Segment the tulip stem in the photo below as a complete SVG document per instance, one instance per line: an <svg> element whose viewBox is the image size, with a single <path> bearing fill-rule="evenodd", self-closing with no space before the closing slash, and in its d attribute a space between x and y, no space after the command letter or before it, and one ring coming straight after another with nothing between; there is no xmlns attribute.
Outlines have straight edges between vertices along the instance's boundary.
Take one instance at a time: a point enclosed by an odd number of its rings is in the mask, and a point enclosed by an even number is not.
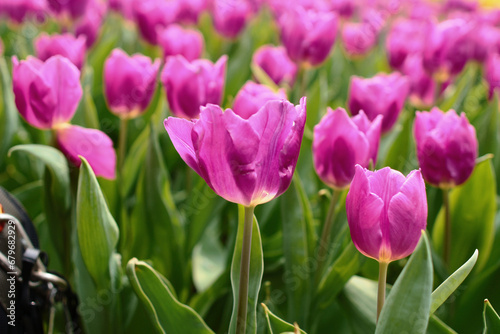
<svg viewBox="0 0 500 334"><path fill-rule="evenodd" d="M449 195L450 189L445 188L447 189L443 189L443 202L445 213L445 230L443 250L443 259L446 267L448 268L449 266L451 247L451 221L450 212Z"/></svg>
<svg viewBox="0 0 500 334"><path fill-rule="evenodd" d="M245 207L244 225L241 256L240 271L239 283L238 304L237 312L236 329L236 334L245 334L246 330L248 298L249 278L250 265L251 244L253 224L254 208L253 206L249 207Z"/></svg>
<svg viewBox="0 0 500 334"><path fill-rule="evenodd" d="M126 149L127 127L128 129L128 118L121 118L120 121L120 128L118 148L118 172L121 177L123 165L125 159Z"/></svg>
<svg viewBox="0 0 500 334"><path fill-rule="evenodd" d="M377 323L385 301L386 289L387 271L389 263L387 262L382 261L380 262L379 263L379 273L378 286L377 307Z"/></svg>
<svg viewBox="0 0 500 334"><path fill-rule="evenodd" d="M342 191L338 189L334 189L331 199L327 215L324 223L320 241L318 245L317 256L317 262L316 283L319 283L320 279L322 275L323 267L326 260L327 254L329 247L329 242L330 236L334 221L335 215L335 211L340 195Z"/></svg>

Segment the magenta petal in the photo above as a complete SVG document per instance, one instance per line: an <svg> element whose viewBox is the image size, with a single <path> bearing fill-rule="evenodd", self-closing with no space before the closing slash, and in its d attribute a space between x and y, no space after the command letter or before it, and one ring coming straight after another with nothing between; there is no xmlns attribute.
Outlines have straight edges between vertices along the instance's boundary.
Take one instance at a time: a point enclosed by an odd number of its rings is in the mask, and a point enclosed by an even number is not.
<svg viewBox="0 0 500 334"><path fill-rule="evenodd" d="M193 127L195 122L173 117L168 117L170 118L164 120L164 126L175 148L186 163L190 167L201 176L198 164L191 137Z"/></svg>
<svg viewBox="0 0 500 334"><path fill-rule="evenodd" d="M82 156L88 161L94 172L97 176L101 176L108 179L115 179L116 158L116 154L114 149L112 140L104 133L99 130L93 129L89 129L78 126L70 125L65 125L57 128L57 138L58 144L61 150L71 162L78 166L82 163L78 156Z"/></svg>

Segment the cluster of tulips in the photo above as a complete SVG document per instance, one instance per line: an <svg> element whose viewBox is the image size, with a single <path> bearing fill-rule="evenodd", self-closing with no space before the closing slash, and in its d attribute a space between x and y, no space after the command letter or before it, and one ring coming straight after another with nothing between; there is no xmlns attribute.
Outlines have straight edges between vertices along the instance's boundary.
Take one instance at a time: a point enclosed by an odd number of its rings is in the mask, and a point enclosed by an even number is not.
<svg viewBox="0 0 500 334"><path fill-rule="evenodd" d="M242 206L242 216L232 262L233 310L229 326L229 333L256 333L256 305L263 273L253 265L255 252L262 256L259 227L254 225L254 207L271 201L285 193L293 182L299 182L296 170L300 152L310 151L310 162L331 199L326 217L312 251L316 262L311 280L318 285L330 272L332 249L340 246L331 242L343 203L352 242L360 253L379 262L377 317L383 316L388 264L413 254L419 242L427 246L428 202L426 184L442 190L445 223L440 258L449 275L455 268L450 263L453 224L449 196L453 189L466 183L473 173L480 152L476 130L465 113L456 113L451 103L444 111L439 108L460 87L458 83L467 68L481 69L487 86L486 103L497 104L496 90L500 88L500 10L485 9L478 2L463 0L433 1L335 0L289 2L277 0L111 0L107 2L96 0L65 1L51 0L0 0L0 14L10 29L17 29L26 23L57 27L60 33L41 33L33 39L32 54L21 60L19 55L12 55L12 86L1 88L11 90L17 110L29 127L52 131L50 144L62 152L72 168L89 165L93 174L118 184L119 205L125 206L128 194L123 189L127 152L138 153L127 142L134 141L126 134L131 122L142 117L164 97L169 110L158 108L154 120L161 121L173 147L184 161L219 197ZM109 48L101 65L103 106L116 116L121 124L118 139L102 130L70 123L83 101L82 75L93 65L89 59L106 37L100 30L110 17L119 20L122 29L136 31L141 53L127 54L126 46ZM348 78L347 94L335 107L316 110L318 95L310 96L310 86L321 77L321 72L335 67L337 58L331 59L336 47L345 64L356 67L381 52L389 73L380 72L367 77L353 75ZM244 29L264 16L275 44L259 44L247 65L254 75L240 87L228 87L228 77L243 69L231 69L232 56L223 54L211 62L208 49L218 42L224 52L230 53L231 45L247 37ZM379 146L400 131L402 113L409 113L419 168L410 171L407 175L380 162ZM271 332L299 331L300 321L294 326L266 312ZM386 314L376 331L426 333L427 325L411 329L388 323ZM161 331L173 333L177 327L159 320L160 307L148 299L153 320ZM188 323L182 333L211 332L191 308L184 312L197 316L192 329ZM127 234L127 217L115 217L120 223L120 237L130 243L134 235ZM152 267L133 259L134 270ZM203 20L211 21L212 34L203 30ZM225 88L236 91L233 97L224 93ZM140 298L145 292L133 284ZM123 260L139 256L131 252ZM12 54L12 48L6 47L5 55ZM194 318L179 316L184 322ZM281 327L270 324L281 320ZM92 276L88 260L83 258ZM191 176L186 174L187 188Z"/></svg>

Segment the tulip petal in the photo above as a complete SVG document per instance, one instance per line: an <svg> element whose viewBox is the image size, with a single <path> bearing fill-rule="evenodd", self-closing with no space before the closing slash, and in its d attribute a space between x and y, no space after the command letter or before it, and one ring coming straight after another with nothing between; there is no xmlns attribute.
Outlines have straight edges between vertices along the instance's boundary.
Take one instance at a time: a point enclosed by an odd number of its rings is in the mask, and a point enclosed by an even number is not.
<svg viewBox="0 0 500 334"><path fill-rule="evenodd" d="M57 128L57 138L58 144L61 150L74 165L78 166L82 163L78 156L82 156L88 161L94 172L97 176L101 176L108 179L115 179L116 158L116 154L114 149L112 140L104 133L99 130L93 129L89 129L78 126L66 124Z"/></svg>
<svg viewBox="0 0 500 334"><path fill-rule="evenodd" d="M196 156L192 140L192 130L195 122L186 120L180 118L170 117L164 120L164 126L175 148L181 157L186 163L190 167L197 173L201 176Z"/></svg>

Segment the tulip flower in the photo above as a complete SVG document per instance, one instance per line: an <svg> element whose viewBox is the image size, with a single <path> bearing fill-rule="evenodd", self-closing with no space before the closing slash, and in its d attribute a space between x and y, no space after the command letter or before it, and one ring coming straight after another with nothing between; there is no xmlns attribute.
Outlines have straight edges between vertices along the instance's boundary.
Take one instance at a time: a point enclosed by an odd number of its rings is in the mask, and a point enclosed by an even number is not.
<svg viewBox="0 0 500 334"><path fill-rule="evenodd" d="M333 11L334 11L340 16L344 18L350 18L354 13L358 6L358 5L355 1L349 0L332 0L329 2Z"/></svg>
<svg viewBox="0 0 500 334"><path fill-rule="evenodd" d="M434 107L430 112L417 112L414 124L414 133L416 144L418 160L425 180L431 184L443 188L447 188L462 184L468 179L473 170L478 153L478 144L474 127L468 121L463 112L459 117L453 109L446 113Z"/></svg>
<svg viewBox="0 0 500 334"><path fill-rule="evenodd" d="M377 116L372 123L362 111L351 119L343 108L339 108L334 111L328 107L327 113L321 120L319 124L314 127L313 152L314 164L316 171L323 182L329 186L336 189L342 189L348 187L354 175L356 163L366 168L376 163L381 131L382 115Z"/></svg>
<svg viewBox="0 0 500 334"><path fill-rule="evenodd" d="M189 24L196 24L202 11L206 9L208 5L208 0L177 0L178 4L178 11L176 21Z"/></svg>
<svg viewBox="0 0 500 334"><path fill-rule="evenodd" d="M203 35L197 30L191 29L185 29L180 26L175 24L171 24L166 28L162 30L158 33L158 43L163 49L165 58L169 56L182 55L187 61L192 61L201 57L204 45Z"/></svg>
<svg viewBox="0 0 500 334"><path fill-rule="evenodd" d="M62 1L60 0L47 0L48 5L50 10L60 16L65 17L70 17L74 19L81 17L85 12L87 6L90 0L66 0Z"/></svg>
<svg viewBox="0 0 500 334"><path fill-rule="evenodd" d="M83 16L79 21L76 26L75 31L76 36L86 36L86 45L88 49L93 45L97 38L101 29L104 17L106 13L107 9L106 3L98 0L92 0L88 5L86 10Z"/></svg>
<svg viewBox="0 0 500 334"><path fill-rule="evenodd" d="M422 61L422 56L418 54L413 54L406 58L402 68L402 73L406 75L410 83L410 95L409 99L412 104L416 106L430 106L434 103L436 84L430 75L424 69Z"/></svg>
<svg viewBox="0 0 500 334"><path fill-rule="evenodd" d="M286 100L286 95L283 90L275 92L267 86L248 81L241 89L236 96L234 102L233 107L234 113L245 119L249 118L259 110L267 101L276 100Z"/></svg>
<svg viewBox="0 0 500 334"><path fill-rule="evenodd" d="M35 39L34 44L37 56L40 60L44 61L55 55L60 55L65 57L71 61L78 69L81 69L83 64L86 50L86 39L84 36L76 37L70 34L54 35L50 36L46 33L42 33Z"/></svg>
<svg viewBox="0 0 500 334"><path fill-rule="evenodd" d="M116 154L113 148L113 142L107 135L99 130L93 129L89 129L78 126L67 124L56 127L56 133L58 146L65 155L75 166L79 167L81 163L79 156L85 157L96 175L109 179L115 179L115 174Z"/></svg>
<svg viewBox="0 0 500 334"><path fill-rule="evenodd" d="M375 46L377 39L375 32L371 27L364 23L353 23L348 22L344 26L342 30L342 41L346 51L348 55L353 56L363 55L367 53Z"/></svg>
<svg viewBox="0 0 500 334"><path fill-rule="evenodd" d="M294 84L297 72L297 66L288 56L286 50L283 46L278 46L264 45L255 51L252 62L256 66L260 67L276 85L287 84L292 87Z"/></svg>
<svg viewBox="0 0 500 334"><path fill-rule="evenodd" d="M155 89L157 75L161 61L157 58L153 63L150 58L143 55L137 54L129 56L120 49L114 49L104 65L104 78L105 94L110 110L118 116L125 118L133 118L144 112L149 104Z"/></svg>
<svg viewBox="0 0 500 334"><path fill-rule="evenodd" d="M220 104L221 102L225 78L227 56L223 56L214 64L208 60L202 59L196 60L189 62L183 57L179 55L168 58L162 72L161 79L166 90L167 98L171 112L176 116L191 119L199 117L200 107L209 104Z"/></svg>
<svg viewBox="0 0 500 334"><path fill-rule="evenodd" d="M491 54L488 58L485 67L485 78L489 85L489 96L490 100L493 97L494 91L500 89L500 54Z"/></svg>
<svg viewBox="0 0 500 334"><path fill-rule="evenodd" d="M430 24L425 22L425 21L404 19L406 20L397 20L392 26L386 41L386 45L390 66L396 69L402 69L405 60L408 56L422 53L425 47L427 40L430 27Z"/></svg>
<svg viewBox="0 0 500 334"><path fill-rule="evenodd" d="M243 29L252 12L252 7L248 1L236 0L213 0L213 4L211 10L213 18L214 26L217 32L228 38L236 38Z"/></svg>
<svg viewBox="0 0 500 334"><path fill-rule="evenodd" d="M135 19L141 34L145 40L154 45L157 45L157 32L166 27L175 21L178 13L178 3L175 1L151 0L142 0L140 1L134 1L132 7Z"/></svg>
<svg viewBox="0 0 500 334"><path fill-rule="evenodd" d="M0 16L4 16L1 14L6 14L10 19L17 23L20 23L24 21L26 17L37 17L40 21L43 19L44 13L47 9L47 5L46 1L42 0L19 0L15 1L11 0L0 0Z"/></svg>
<svg viewBox="0 0 500 334"><path fill-rule="evenodd" d="M281 34L281 39L287 51L289 57L296 63L308 63L313 66L321 64L328 56L335 40L338 22L336 14L332 12L317 12L313 10L304 10L302 7L292 6L282 14L278 22Z"/></svg>
<svg viewBox="0 0 500 334"><path fill-rule="evenodd" d="M373 121L378 115L383 115L382 126L382 132L386 133L392 128L401 112L409 92L409 82L407 78L396 72L389 74L379 74L371 78L352 77L350 83L348 104L351 114L356 115L360 110L364 111L369 119Z"/></svg>
<svg viewBox="0 0 500 334"><path fill-rule="evenodd" d="M121 14L125 19L133 21L132 20L134 19L134 15L133 2L136 0L109 0L109 8Z"/></svg>
<svg viewBox="0 0 500 334"><path fill-rule="evenodd" d="M32 126L42 129L50 129L58 124L68 122L73 116L75 112L82 94L82 90L79 79L80 73L76 66L67 59L58 55L50 58L45 62L33 57L29 57L25 60L19 62L17 58L13 56L13 89L15 96L15 103L22 117Z"/></svg>
<svg viewBox="0 0 500 334"><path fill-rule="evenodd" d="M382 308L385 297L385 287L388 264L393 261L404 258L413 252L421 236L421 231L426 229L427 213L427 201L424 181L419 170L414 170L406 177L399 172L388 167L374 172L365 169L357 164L355 175L346 198L346 212L352 240L357 249L363 254L378 261L380 266L377 311L377 319Z"/></svg>

